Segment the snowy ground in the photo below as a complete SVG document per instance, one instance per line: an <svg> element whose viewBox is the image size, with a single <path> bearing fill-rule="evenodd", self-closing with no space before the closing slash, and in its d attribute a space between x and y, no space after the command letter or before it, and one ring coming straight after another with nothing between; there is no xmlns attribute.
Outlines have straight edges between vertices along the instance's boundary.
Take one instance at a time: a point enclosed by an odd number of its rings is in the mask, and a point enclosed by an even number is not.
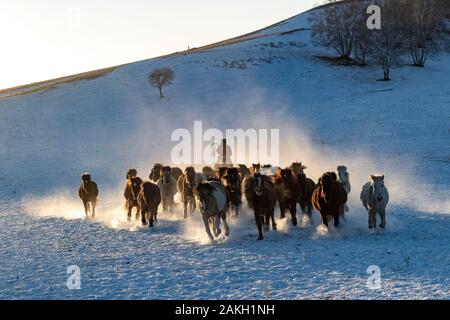
<svg viewBox="0 0 450 320"><path fill-rule="evenodd" d="M310 45L309 31L283 32L309 27L304 14L262 32L252 40L195 53L145 61L119 68L106 76L0 101L0 299L33 298L69 299L73 298L200 299L450 299L450 253L449 249L450 207L450 56L434 58L424 70L406 66L394 70L391 83L375 81L381 76L377 67L342 67L330 65L314 57L322 52ZM313 226L294 227L280 220L278 232L269 232L263 242L256 241L257 232L251 215L246 209L241 217L231 220L231 237L209 244L197 214L184 222L179 211L171 215L160 214L160 222L153 231L125 222L121 192L126 170L133 166L146 178L153 162L169 162L171 149L170 134L176 128L192 128L194 120L202 120L205 128L281 128L283 165L299 159L309 167L305 172L315 180L323 172L345 163L349 168L353 189L349 203L351 210L342 228L325 233L318 227L319 217L315 212ZM367 230L367 217L358 200L359 191L369 175L376 172L384 172L391 195L387 231ZM90 171L101 188L97 221L84 220L81 202L77 196L80 172ZM161 102L155 90L149 87L146 77L154 67L169 65L176 71L176 83L166 91L168 98ZM381 270L382 288L375 291L367 288L367 267L377 264ZM68 290L66 268L77 264L81 269L81 290Z"/></svg>

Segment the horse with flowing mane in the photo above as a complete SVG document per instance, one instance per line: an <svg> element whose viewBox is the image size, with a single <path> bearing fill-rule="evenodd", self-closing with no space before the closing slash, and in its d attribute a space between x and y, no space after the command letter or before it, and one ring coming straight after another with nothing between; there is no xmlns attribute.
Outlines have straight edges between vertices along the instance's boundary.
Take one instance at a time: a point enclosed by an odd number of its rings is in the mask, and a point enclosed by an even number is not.
<svg viewBox="0 0 450 320"><path fill-rule="evenodd" d="M263 240L264 238L262 228L264 224L266 231L269 231L270 225L270 218L272 221L272 226L273 230L277 229L274 217L274 213L276 202L274 187L271 177L265 176L257 172L245 177L242 186L243 192L247 200L249 207L254 211L255 221L257 225L259 235L258 240ZM255 169L255 164L252 168Z"/></svg>
<svg viewBox="0 0 450 320"><path fill-rule="evenodd" d="M332 172L327 172L319 179L319 183L312 195L312 203L315 209L319 211L321 215L323 224L328 228L328 219L333 217L335 227L339 227L339 220L341 209L340 209L347 201L347 193L337 180L336 173Z"/></svg>
<svg viewBox="0 0 450 320"><path fill-rule="evenodd" d="M389 193L384 183L384 175L382 176L372 175L369 180L369 182L364 185L361 192L360 197L364 207L368 211L369 217L369 229L376 228L376 217L377 213L380 215L381 219L380 227L384 229L386 225L385 213L387 205L389 201Z"/></svg>
<svg viewBox="0 0 450 320"><path fill-rule="evenodd" d="M208 182L203 182L198 185L197 190L200 203L200 208L206 232L210 240L213 241L222 233L220 225L222 219L225 230L225 236L229 236L230 232L226 219L226 214L228 210L228 202L225 188L219 181L206 181ZM212 234L210 228L210 221L213 225L214 237Z"/></svg>

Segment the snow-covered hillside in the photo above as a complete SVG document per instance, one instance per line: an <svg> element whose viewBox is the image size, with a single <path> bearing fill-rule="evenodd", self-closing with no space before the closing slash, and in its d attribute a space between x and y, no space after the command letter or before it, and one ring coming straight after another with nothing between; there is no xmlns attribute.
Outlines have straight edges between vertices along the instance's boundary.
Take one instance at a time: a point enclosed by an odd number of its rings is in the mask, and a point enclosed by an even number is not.
<svg viewBox="0 0 450 320"><path fill-rule="evenodd" d="M9 98L0 97L0 298L30 298L245 299L450 298L450 253L448 248L450 221L450 55L437 57L423 69L406 66L394 70L392 82L379 82L380 70L376 67L346 67L331 65L316 57L328 53L311 45L307 12L236 41L123 66L101 76ZM285 221L279 221L279 231L267 233L265 241L256 241L257 231L247 208L241 217L231 220L231 236L214 244L208 242L198 214L184 222L180 211L170 215L160 214L160 222L153 231L127 222L123 210L123 191L126 169L134 167L146 178L154 162L170 163L171 133L176 128L192 129L194 120L202 120L204 128L280 128L282 165L298 160L309 166L306 172L313 179L343 163L349 167L353 188L349 202L350 212L341 229L324 233L319 227L320 216L314 212L314 226L293 227ZM367 216L359 201L359 192L369 174L383 172L392 197L387 212L387 230L375 232L367 230ZM101 189L96 221L86 221L77 192L80 176L83 171L90 171ZM177 73L174 85L166 89L167 98L162 100L146 79L150 70L168 65ZM68 290L66 268L74 264L81 268L81 290ZM377 264L381 270L382 288L377 290L368 290L366 269Z"/></svg>

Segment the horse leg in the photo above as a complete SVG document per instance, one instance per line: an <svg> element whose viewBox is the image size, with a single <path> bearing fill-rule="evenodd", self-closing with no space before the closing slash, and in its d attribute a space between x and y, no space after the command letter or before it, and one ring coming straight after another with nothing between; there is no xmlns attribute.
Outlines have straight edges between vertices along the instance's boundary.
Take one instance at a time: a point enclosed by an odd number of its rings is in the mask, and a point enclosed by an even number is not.
<svg viewBox="0 0 450 320"><path fill-rule="evenodd" d="M270 212L268 209L265 214L266 215L261 215L261 219L263 219L262 223L264 224L264 231L267 232L270 230Z"/></svg>
<svg viewBox="0 0 450 320"><path fill-rule="evenodd" d="M204 215L203 216L203 221L205 226L206 232L207 233L210 240L210 241L214 241L214 238L212 234L211 233L209 223L209 218Z"/></svg>
<svg viewBox="0 0 450 320"><path fill-rule="evenodd" d="M86 216L88 217L88 209L89 211L88 205L88 201L84 199L83 198L83 203L85 211Z"/></svg>
<svg viewBox="0 0 450 320"><path fill-rule="evenodd" d="M225 236L227 236L227 238L230 234L230 230L226 220L226 212L222 213L222 220L224 225L225 231Z"/></svg>
<svg viewBox="0 0 450 320"><path fill-rule="evenodd" d="M284 204L285 203L279 202L280 212L280 219L285 219L285 214L286 208Z"/></svg>
<svg viewBox="0 0 450 320"><path fill-rule="evenodd" d="M141 220L143 225L147 225L146 216L146 210L145 206L141 206L143 207L140 207L141 216ZM139 210L139 207L138 208Z"/></svg>
<svg viewBox="0 0 450 320"><path fill-rule="evenodd" d="M215 237L218 237L221 233L222 232L220 227L221 217L220 211L214 218L214 229Z"/></svg>
<svg viewBox="0 0 450 320"><path fill-rule="evenodd" d="M184 219L187 219L187 214L188 200L187 196L183 196L184 213Z"/></svg>
<svg viewBox="0 0 450 320"><path fill-rule="evenodd" d="M261 213L259 209L255 209L254 212L256 222L259 234L258 240L262 240L264 239L262 229L262 217Z"/></svg>
<svg viewBox="0 0 450 320"><path fill-rule="evenodd" d="M334 224L335 228L338 228L339 226L340 214L338 213L339 214L335 214L334 217Z"/></svg>
<svg viewBox="0 0 450 320"><path fill-rule="evenodd" d="M384 229L386 225L385 214L385 209L380 209L381 224L380 225L381 228Z"/></svg>
<svg viewBox="0 0 450 320"><path fill-rule="evenodd" d="M91 203L92 214L92 218L95 218L95 213L96 213L95 211L97 199L94 199Z"/></svg>
<svg viewBox="0 0 450 320"><path fill-rule="evenodd" d="M152 228L154 224L154 221L157 221L157 215L158 207L156 206L152 208L149 213L149 227Z"/></svg>
<svg viewBox="0 0 450 320"><path fill-rule="evenodd" d="M139 204L136 204L137 209L136 212L135 220L138 220L139 218L139 216L141 212L141 208Z"/></svg>
<svg viewBox="0 0 450 320"><path fill-rule="evenodd" d="M371 229L376 228L376 220L375 213L373 209L369 209L368 213L369 215L369 228Z"/></svg>
<svg viewBox="0 0 450 320"><path fill-rule="evenodd" d="M296 215L296 202L292 201L290 205L289 212L290 210L291 216L292 225L297 226L298 223Z"/></svg>

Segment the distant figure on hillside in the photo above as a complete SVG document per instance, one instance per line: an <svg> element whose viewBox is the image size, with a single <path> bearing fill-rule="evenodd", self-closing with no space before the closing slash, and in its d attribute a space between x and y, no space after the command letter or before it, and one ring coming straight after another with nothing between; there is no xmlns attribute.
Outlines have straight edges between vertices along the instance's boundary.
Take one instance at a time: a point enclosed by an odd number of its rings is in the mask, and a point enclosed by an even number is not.
<svg viewBox="0 0 450 320"><path fill-rule="evenodd" d="M215 166L216 168L223 167L233 167L233 164L231 158L232 154L232 150L231 149L227 144L226 139L223 139L220 145L217 147L216 152L218 159Z"/></svg>

